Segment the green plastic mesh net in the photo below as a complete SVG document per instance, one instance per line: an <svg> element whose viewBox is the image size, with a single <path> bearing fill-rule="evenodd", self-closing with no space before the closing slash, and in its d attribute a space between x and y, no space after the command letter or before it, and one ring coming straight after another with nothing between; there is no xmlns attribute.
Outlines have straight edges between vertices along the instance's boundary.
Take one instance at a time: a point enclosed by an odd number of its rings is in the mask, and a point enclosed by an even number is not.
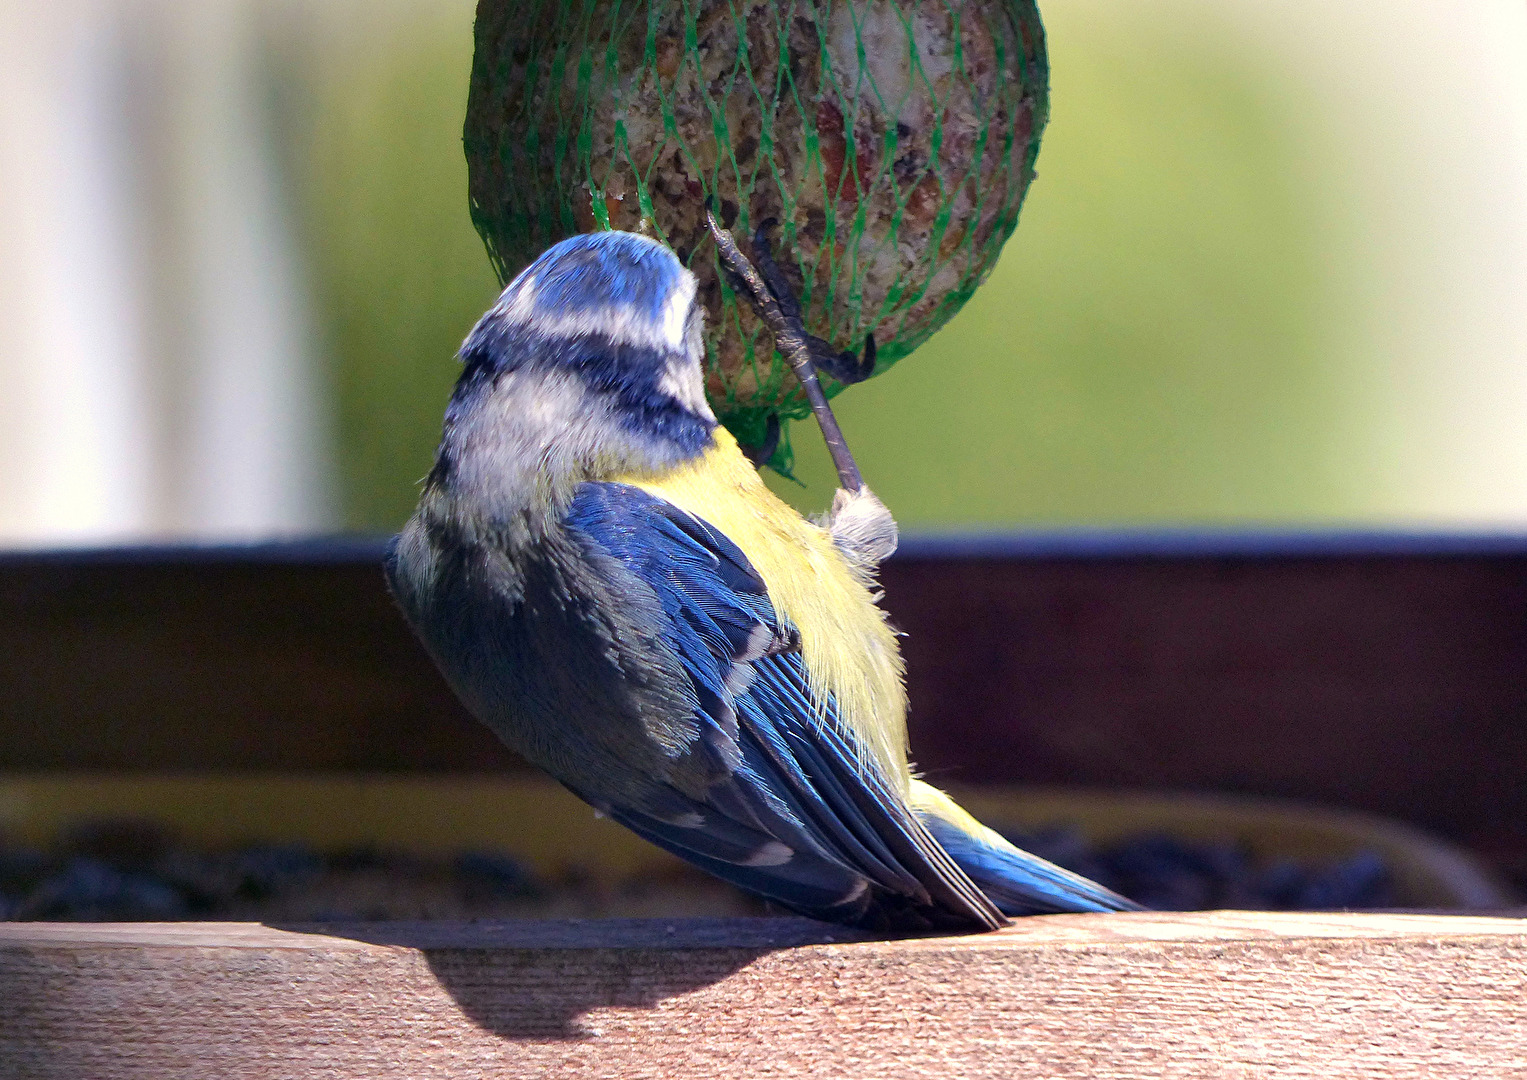
<svg viewBox="0 0 1527 1080"><path fill-rule="evenodd" d="M722 279L703 219L708 196L745 251L755 229L770 220L775 257L801 301L807 329L842 350L859 350L871 332L877 341L877 374L908 354L955 314L989 272L1017 221L1048 112L1048 72L1040 17L1031 0L647 0L480 0L465 135L472 217L503 283L548 246L575 233L609 228L646 231L670 245L697 275L707 312L707 392L719 417L745 446L764 443L769 417L801 418L810 412L795 379L759 321ZM789 473L788 438L770 463Z"/></svg>

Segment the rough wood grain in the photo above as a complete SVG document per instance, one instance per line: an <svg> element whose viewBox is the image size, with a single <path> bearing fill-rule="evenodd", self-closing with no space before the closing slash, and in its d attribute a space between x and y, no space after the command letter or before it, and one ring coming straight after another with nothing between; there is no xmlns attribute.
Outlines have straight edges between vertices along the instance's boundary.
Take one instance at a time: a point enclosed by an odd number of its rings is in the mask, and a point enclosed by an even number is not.
<svg viewBox="0 0 1527 1080"><path fill-rule="evenodd" d="M1411 1077L1527 1075L1527 919L1409 915L1287 915L1223 912L1191 915L1060 916L1027 920L997 935L890 942L859 940L798 920L655 922L353 925L308 932L228 924L0 925L0 1076L65 1078L480 1077L959 1077Z"/></svg>

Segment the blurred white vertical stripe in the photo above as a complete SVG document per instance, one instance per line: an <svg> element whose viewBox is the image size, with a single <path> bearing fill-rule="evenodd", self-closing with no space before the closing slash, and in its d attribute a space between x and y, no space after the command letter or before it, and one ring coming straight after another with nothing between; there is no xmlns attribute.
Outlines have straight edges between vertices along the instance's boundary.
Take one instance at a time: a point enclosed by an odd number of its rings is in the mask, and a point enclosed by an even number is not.
<svg viewBox="0 0 1527 1080"><path fill-rule="evenodd" d="M0 543L102 542L171 535L254 536L325 529L335 521L325 395L317 377L300 273L262 116L258 44L251 0L57 0L48 4L0 0L0 330Z"/></svg>
<svg viewBox="0 0 1527 1080"><path fill-rule="evenodd" d="M125 72L114 12L102 4L9 4L0 35L0 217L0 351L0 538L23 541L76 540L141 533L153 527L149 425L153 422L145 387L140 266L133 264L134 216L122 178L128 161L121 111Z"/></svg>
<svg viewBox="0 0 1527 1080"><path fill-rule="evenodd" d="M260 532L310 530L330 525L335 501L328 482L321 412L329 397L315 377L303 283L272 165L279 157L259 110L262 98L253 5L245 0L201 0L166 5L165 39L170 43L167 100L175 157L172 183L180 183L175 231L182 239L190 349L183 367L188 389L182 454L178 455L181 525L211 535L246 535Z"/></svg>

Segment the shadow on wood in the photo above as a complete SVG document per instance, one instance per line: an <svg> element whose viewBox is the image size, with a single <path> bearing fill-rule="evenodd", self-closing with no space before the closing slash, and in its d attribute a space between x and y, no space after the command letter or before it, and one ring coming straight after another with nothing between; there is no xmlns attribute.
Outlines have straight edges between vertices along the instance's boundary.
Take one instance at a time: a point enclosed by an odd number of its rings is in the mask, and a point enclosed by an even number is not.
<svg viewBox="0 0 1527 1080"><path fill-rule="evenodd" d="M664 1000L715 986L776 949L858 940L863 936L805 919L650 920L646 919L508 921L496 924L396 923L272 927L419 951L442 988L471 1021L486 1032L511 1041L595 1039L601 1032L586 1017L602 1009L650 1010ZM550 966L545 962L548 951L560 954L561 962ZM485 950L493 950L492 962L485 963Z"/></svg>
<svg viewBox="0 0 1527 1080"><path fill-rule="evenodd" d="M1515 918L1216 912L1035 917L998 933L965 937L797 944L800 925L769 920L343 927L331 933L297 933L251 924L0 924L0 1075L49 1080L334 1078L348 1080L450 1080L488 1076L696 1080L724 1076L1102 1080L1113 1077L1284 1076L1376 1079L1522 1075L1527 1068L1527 921Z"/></svg>

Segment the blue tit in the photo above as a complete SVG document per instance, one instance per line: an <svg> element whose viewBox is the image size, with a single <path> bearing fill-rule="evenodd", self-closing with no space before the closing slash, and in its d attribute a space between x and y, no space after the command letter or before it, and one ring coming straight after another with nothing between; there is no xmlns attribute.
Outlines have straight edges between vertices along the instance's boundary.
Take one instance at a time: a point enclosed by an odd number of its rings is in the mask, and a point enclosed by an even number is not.
<svg viewBox="0 0 1527 1080"><path fill-rule="evenodd" d="M875 565L895 544L895 523L868 489L840 493L823 523L809 522L772 494L706 403L697 281L668 249L639 235L608 232L578 236L553 246L515 279L463 343L461 371L417 511L389 549L385 572L403 613L456 693L503 741L602 813L666 850L742 888L805 916L895 933L996 928L1017 913L1131 910L1131 901L1014 847L913 774L908 763L903 672L895 635L871 592Z"/></svg>

